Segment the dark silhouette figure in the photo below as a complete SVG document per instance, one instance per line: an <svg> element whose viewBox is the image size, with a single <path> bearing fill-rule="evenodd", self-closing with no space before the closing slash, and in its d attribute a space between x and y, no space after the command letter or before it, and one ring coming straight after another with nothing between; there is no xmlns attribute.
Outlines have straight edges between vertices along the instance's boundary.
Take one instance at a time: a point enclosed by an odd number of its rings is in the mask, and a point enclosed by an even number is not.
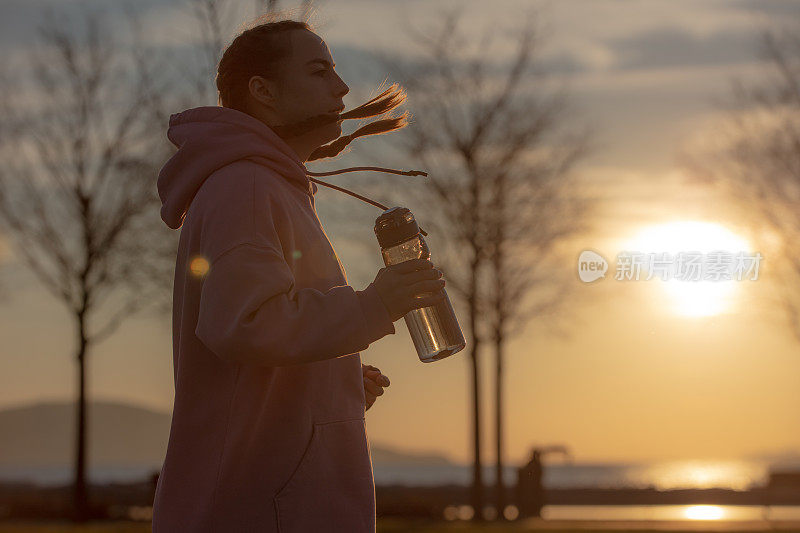
<svg viewBox="0 0 800 533"><path fill-rule="evenodd" d="M542 482L542 475L541 454L538 449L534 449L531 458L528 463L517 469L517 500L520 516L533 516L540 517L540 511L544 504L544 492Z"/></svg>
<svg viewBox="0 0 800 533"><path fill-rule="evenodd" d="M542 481L543 473L542 456L551 452L562 453L569 457L569 453L565 446L558 445L542 448L533 448L530 461L517 469L517 504L520 517L541 517L541 510L545 503L545 492Z"/></svg>

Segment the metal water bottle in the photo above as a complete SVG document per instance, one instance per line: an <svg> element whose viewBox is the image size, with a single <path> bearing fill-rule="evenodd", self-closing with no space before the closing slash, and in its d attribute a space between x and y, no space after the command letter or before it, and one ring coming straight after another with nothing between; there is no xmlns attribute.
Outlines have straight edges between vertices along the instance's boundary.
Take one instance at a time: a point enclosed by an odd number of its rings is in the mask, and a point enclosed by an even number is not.
<svg viewBox="0 0 800 533"><path fill-rule="evenodd" d="M412 310L403 316L421 362L433 362L449 356L463 349L466 343L448 296L445 290L443 299L435 305ZM385 211L376 219L374 230L381 248L383 260L387 266L418 258L430 258L430 252L413 215L408 208L395 207ZM427 296L431 293L424 293L420 296Z"/></svg>

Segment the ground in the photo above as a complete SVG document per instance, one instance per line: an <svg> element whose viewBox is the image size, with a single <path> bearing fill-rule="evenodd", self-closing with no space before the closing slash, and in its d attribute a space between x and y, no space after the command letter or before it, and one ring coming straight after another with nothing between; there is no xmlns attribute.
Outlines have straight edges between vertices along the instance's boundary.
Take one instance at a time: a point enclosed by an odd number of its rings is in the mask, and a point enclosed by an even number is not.
<svg viewBox="0 0 800 533"><path fill-rule="evenodd" d="M538 533L578 531L588 533L594 531L606 533L668 532L703 531L711 532L728 531L780 531L800 533L800 522L768 522L682 521L656 522L556 521L526 520L504 525L488 524L482 527L463 522L440 523L422 522L407 520L379 520L377 533L520 533L534 530ZM67 523L43 522L0 522L0 533L151 533L150 524L145 522L100 522L79 526Z"/></svg>

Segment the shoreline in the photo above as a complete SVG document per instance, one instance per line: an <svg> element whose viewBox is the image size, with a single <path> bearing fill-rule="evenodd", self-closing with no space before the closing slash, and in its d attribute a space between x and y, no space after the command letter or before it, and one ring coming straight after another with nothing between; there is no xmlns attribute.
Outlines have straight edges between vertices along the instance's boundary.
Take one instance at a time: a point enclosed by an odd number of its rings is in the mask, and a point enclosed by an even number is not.
<svg viewBox="0 0 800 533"><path fill-rule="evenodd" d="M545 489L543 505L633 506L664 505L789 506L800 506L800 487L760 487L742 491L727 489L677 489L673 490L598 488ZM440 519L447 507L468 505L470 501L470 487L461 485L425 486L378 485L375 490L377 515L381 517L411 517ZM72 485L42 486L30 483L0 483L0 520L57 517L64 516L68 510L72 492ZM90 484L87 490L97 518L125 518L132 508L144 509L152 505L155 492L155 484L153 479L136 483ZM494 487L484 487L484 502L488 507L494 504ZM517 505L514 487L507 487L506 505Z"/></svg>

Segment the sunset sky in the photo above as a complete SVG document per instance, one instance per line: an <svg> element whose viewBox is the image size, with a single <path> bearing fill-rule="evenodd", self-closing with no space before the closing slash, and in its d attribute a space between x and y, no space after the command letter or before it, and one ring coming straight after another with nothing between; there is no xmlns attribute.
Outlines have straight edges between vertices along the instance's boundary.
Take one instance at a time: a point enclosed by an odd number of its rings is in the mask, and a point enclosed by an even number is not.
<svg viewBox="0 0 800 533"><path fill-rule="evenodd" d="M562 2L464 1L464 25L478 37L486 26L513 29L525 6L536 5L547 29L542 59L568 85L576 119L595 129L598 148L575 169L580 179L601 201L589 233L563 244L574 256L563 268L575 271L579 252L592 248L611 261L620 251L646 245L667 252L680 222L708 223L711 231L699 245L696 231L683 229L688 251L705 244L713 248L728 237L743 250L764 254L759 280L735 282L722 307L704 317L687 313L692 300L669 293L656 282L621 282L608 275L605 280L580 286L566 308L564 338L534 323L507 347L506 459L521 462L533 444L565 444L578 462L746 457L761 453L800 450L800 350L775 302L768 252L760 248L745 215L714 190L688 184L677 158L721 113L714 100L725 96L734 77L751 80L762 71L757 55L758 32L788 17L800 17L800 1L658 1L571 0ZM371 442L408 450L439 452L462 462L470 459L470 400L467 350L435 364L420 364L403 320L394 323L398 334L378 340L361 356L389 376L393 383L366 416ZM0 302L0 408L41 400L74 398L77 379L71 318L17 261L0 235L0 271L7 294ZM387 74L363 59L372 48L411 58L415 52L400 22L407 19L417 27L435 27L437 10L453 2L339 0L318 3L319 33L329 45L341 76L352 87L344 102L349 108L360 103ZM89 354L89 398L121 400L168 412L173 400L171 317L135 317ZM363 289L382 265L377 246L372 257L345 242L328 204L342 201L337 192L321 189L315 203L354 288ZM0 6L0 48L12 58L30 46L29 33L42 6L78 3L52 0L12 0ZM147 0L140 7L153 36L150 44L167 46L182 33L167 29L193 24L178 0ZM492 461L492 360L488 351L483 355L485 460ZM363 225L363 238L374 242L371 223L381 213L372 207L352 199L353 223ZM362 140L338 161L308 168L312 170L358 165L374 141ZM514 44L498 42L497 60L508 59ZM419 167L396 156L385 165L408 169ZM651 228L671 223L665 237ZM466 329L466 312L458 307L462 327Z"/></svg>

